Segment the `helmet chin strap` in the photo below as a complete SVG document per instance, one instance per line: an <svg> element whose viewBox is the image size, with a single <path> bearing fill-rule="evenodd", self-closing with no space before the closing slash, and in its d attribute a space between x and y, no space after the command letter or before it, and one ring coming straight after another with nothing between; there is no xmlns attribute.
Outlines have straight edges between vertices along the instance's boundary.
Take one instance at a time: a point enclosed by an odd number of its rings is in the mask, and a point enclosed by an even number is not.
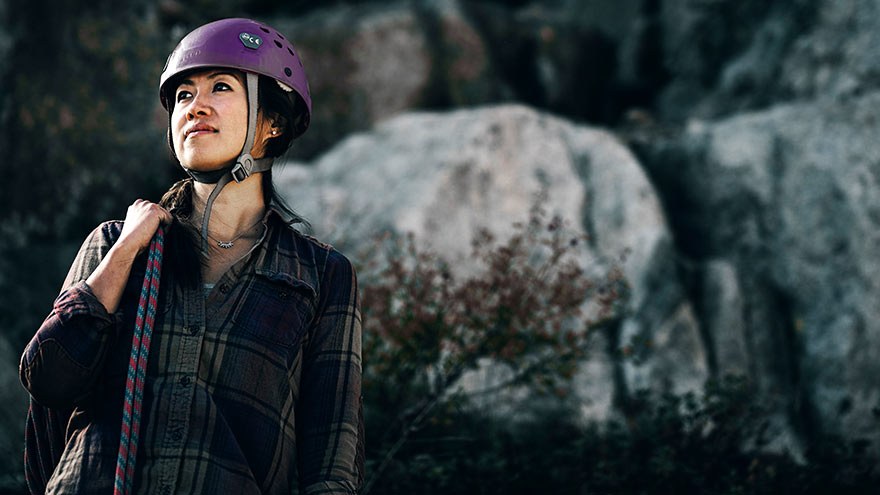
<svg viewBox="0 0 880 495"><path fill-rule="evenodd" d="M224 168L220 170L206 172L196 171L183 167L186 172L195 180L203 183L216 184L207 200L203 217L201 231L201 248L203 252L207 252L209 219L214 201L226 185L232 181L241 182L248 178L251 174L269 170L273 164L274 158L254 159L250 153L255 139L258 104L258 75L246 71L246 81L248 101L248 125L246 138L244 146L234 166Z"/></svg>

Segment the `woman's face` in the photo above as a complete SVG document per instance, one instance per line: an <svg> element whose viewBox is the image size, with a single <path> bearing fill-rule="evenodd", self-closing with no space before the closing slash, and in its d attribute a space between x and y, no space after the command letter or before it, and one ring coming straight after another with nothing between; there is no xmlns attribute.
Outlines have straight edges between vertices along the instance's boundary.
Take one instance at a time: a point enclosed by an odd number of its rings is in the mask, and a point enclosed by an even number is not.
<svg viewBox="0 0 880 495"><path fill-rule="evenodd" d="M174 93L174 106L171 118L171 129L175 152L182 165L197 171L207 171L216 170L233 164L243 148L247 131L248 106L244 75L236 70L218 68L192 73L182 80ZM267 126L259 115L252 155L256 158L261 157L268 134Z"/></svg>

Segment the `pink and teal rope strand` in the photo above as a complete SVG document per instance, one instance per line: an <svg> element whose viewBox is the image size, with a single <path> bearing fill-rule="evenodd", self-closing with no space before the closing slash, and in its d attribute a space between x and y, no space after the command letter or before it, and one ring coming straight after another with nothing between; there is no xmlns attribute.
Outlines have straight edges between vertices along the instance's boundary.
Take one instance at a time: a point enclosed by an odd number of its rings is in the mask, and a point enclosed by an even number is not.
<svg viewBox="0 0 880 495"><path fill-rule="evenodd" d="M146 271L137 311L126 384L122 423L114 489L114 495L128 495L133 492L132 487L140 424L143 393L148 355L156 311L162 260L164 231L160 225L151 242Z"/></svg>

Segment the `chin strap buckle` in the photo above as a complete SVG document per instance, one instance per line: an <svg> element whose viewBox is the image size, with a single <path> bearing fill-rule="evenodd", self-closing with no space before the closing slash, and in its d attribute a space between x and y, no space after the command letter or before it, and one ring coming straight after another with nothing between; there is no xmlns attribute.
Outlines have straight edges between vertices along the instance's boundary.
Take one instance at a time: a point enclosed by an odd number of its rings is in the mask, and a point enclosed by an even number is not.
<svg viewBox="0 0 880 495"><path fill-rule="evenodd" d="M240 158L238 163L234 166L230 172L233 179L238 183L242 182L249 177L250 171L253 167L253 158L248 154Z"/></svg>
<svg viewBox="0 0 880 495"><path fill-rule="evenodd" d="M247 172L244 169L240 164L236 164L234 168L230 172L235 182L239 183L245 180L248 176Z"/></svg>

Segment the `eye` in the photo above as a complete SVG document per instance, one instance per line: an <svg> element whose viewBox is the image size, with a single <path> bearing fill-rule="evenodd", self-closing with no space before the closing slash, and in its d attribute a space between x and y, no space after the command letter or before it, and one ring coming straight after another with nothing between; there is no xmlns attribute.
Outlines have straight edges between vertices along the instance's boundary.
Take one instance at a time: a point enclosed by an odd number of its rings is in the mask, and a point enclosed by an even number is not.
<svg viewBox="0 0 880 495"><path fill-rule="evenodd" d="M188 91L184 90L177 92L176 101L179 102L183 100L183 99L191 97L191 93Z"/></svg>
<svg viewBox="0 0 880 495"><path fill-rule="evenodd" d="M213 88L215 92L218 91L230 91L233 89L227 83L223 82L216 82Z"/></svg>

